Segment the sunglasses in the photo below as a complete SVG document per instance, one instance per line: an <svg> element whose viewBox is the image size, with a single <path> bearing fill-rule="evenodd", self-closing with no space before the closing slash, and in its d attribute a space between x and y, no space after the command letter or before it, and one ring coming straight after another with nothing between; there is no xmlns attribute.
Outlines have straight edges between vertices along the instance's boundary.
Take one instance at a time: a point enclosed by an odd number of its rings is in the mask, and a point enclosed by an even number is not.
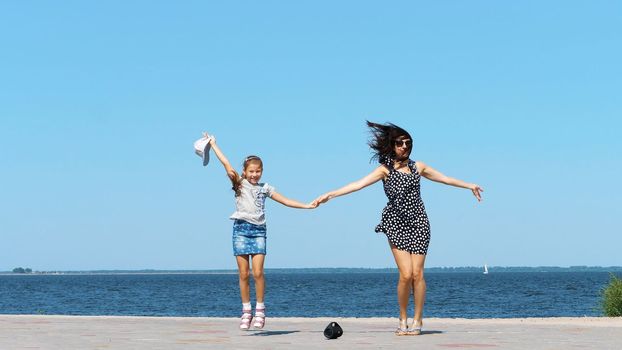
<svg viewBox="0 0 622 350"><path fill-rule="evenodd" d="M406 140L396 140L394 141L394 145L397 147L401 147L405 146L409 148L412 147L412 140L408 139L404 139Z"/></svg>

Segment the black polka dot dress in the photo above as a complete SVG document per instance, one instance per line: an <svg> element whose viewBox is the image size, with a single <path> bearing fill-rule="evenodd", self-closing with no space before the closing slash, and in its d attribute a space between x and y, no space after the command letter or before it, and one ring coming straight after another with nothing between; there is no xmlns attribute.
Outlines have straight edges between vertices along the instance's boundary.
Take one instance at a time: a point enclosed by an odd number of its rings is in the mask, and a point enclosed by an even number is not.
<svg viewBox="0 0 622 350"><path fill-rule="evenodd" d="M430 225L420 193L420 181L421 177L413 160L409 160L408 167L411 173L404 173L394 169L392 159L385 158L380 160L389 170L389 175L383 182L385 193L389 201L383 210L380 224L375 228L375 232L382 232L386 234L390 242L400 250L407 251L412 254L427 255L430 238Z"/></svg>

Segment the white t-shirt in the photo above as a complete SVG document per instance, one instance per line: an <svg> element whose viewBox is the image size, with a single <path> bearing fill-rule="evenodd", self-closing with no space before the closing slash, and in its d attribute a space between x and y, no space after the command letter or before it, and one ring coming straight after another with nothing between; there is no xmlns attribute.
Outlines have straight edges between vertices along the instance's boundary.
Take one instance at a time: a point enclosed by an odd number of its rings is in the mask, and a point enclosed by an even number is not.
<svg viewBox="0 0 622 350"><path fill-rule="evenodd" d="M236 211L231 215L230 219L237 219L246 221L256 225L262 225L266 223L265 216L265 201L266 197L271 197L275 189L275 188L265 183L261 183L254 185L249 182L244 178L241 183L240 194L241 195L236 197Z"/></svg>

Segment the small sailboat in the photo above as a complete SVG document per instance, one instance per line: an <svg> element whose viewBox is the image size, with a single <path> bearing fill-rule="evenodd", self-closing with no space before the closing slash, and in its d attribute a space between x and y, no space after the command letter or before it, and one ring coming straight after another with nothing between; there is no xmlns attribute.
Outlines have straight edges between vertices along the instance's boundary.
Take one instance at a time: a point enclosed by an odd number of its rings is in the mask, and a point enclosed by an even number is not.
<svg viewBox="0 0 622 350"><path fill-rule="evenodd" d="M484 269L483 274L488 274L488 269L487 264L484 264Z"/></svg>

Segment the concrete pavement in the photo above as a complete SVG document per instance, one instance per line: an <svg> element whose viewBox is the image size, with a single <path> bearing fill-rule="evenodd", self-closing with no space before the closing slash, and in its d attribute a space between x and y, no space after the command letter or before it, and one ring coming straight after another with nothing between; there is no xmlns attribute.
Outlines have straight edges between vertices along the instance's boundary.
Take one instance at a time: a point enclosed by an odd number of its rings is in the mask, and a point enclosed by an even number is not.
<svg viewBox="0 0 622 350"><path fill-rule="evenodd" d="M237 318L73 316L21 315L0 315L0 349L139 349L318 349L381 349L386 348L451 349L455 348L470 349L622 349L622 318L539 318L517 319L424 319L424 333L419 336L395 336L393 332L397 326L397 319L381 318L267 318L266 329L259 331L239 331ZM336 340L325 340L322 331L330 321L337 321L344 330L344 335Z"/></svg>

